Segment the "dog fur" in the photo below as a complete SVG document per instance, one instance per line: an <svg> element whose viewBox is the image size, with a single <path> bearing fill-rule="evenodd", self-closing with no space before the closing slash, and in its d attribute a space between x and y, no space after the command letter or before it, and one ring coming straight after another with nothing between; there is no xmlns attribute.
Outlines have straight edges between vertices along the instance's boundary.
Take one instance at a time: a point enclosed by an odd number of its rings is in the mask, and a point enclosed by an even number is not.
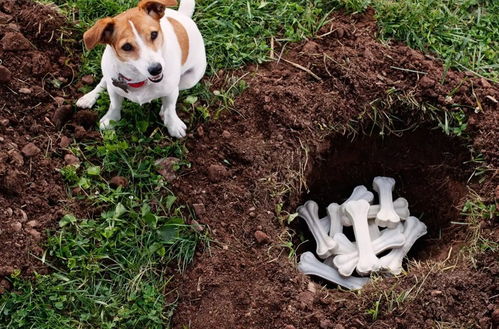
<svg viewBox="0 0 499 329"><path fill-rule="evenodd" d="M125 98L142 105L158 98L162 100L160 115L171 136L178 138L185 137L187 127L176 114L176 103L180 90L192 88L200 81L206 71L206 58L204 42L201 34L191 17L194 11L195 0L182 0L178 11L167 8L177 5L176 0L141 0L136 8L132 8L117 16L104 18L98 21L84 35L84 43L89 50L100 44L106 44L101 64L103 77L97 87L77 101L77 106L81 108L92 108L101 92L107 89L110 99L109 111L100 119L100 129L111 128L111 121L120 121L122 104ZM160 67L162 72L158 73Z"/></svg>

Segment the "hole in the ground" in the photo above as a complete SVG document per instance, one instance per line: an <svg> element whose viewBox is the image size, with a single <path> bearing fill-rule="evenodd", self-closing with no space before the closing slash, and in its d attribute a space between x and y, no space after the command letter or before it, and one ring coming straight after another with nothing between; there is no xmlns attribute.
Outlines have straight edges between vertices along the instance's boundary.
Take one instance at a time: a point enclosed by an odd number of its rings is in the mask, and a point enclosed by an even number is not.
<svg viewBox="0 0 499 329"><path fill-rule="evenodd" d="M408 200L411 214L424 222L428 228L428 234L416 242L408 257L421 260L442 258L446 254L450 245L459 238L462 227L458 225L451 225L451 221L459 221L461 201L467 192L465 183L470 174L463 164L471 157L461 139L450 137L439 131L423 128L410 132L406 132L401 136L362 136L353 140L343 137L332 137L330 150L314 159L314 167L307 180L310 193L303 196L301 204L308 200L314 200L319 204L321 211L320 215L324 217L327 205L333 202L341 203L349 196L356 185L364 185L372 192L372 181L375 176L388 176L396 179L394 198L403 197ZM309 242L302 244L298 249L299 253L308 250L315 251L315 243L302 219L294 223L296 230L302 233Z"/></svg>

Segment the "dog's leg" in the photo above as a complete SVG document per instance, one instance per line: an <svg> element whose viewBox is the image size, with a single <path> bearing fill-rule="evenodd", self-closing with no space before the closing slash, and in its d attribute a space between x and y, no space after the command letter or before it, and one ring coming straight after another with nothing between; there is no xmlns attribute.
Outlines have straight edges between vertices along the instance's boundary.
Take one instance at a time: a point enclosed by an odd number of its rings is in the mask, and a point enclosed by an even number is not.
<svg viewBox="0 0 499 329"><path fill-rule="evenodd" d="M76 103L77 107L86 109L89 108L93 107L93 106L99 97L101 92L106 89L107 85L105 80L102 78L98 85L90 92L86 94L82 97Z"/></svg>
<svg viewBox="0 0 499 329"><path fill-rule="evenodd" d="M162 97L162 107L160 112L160 116L163 120L165 127L167 127L169 133L172 137L181 138L186 137L186 131L187 127L178 116L176 112L176 104L179 93L179 89L177 89L166 97Z"/></svg>
<svg viewBox="0 0 499 329"><path fill-rule="evenodd" d="M99 126L101 130L109 129L111 121L119 121L121 118L121 110L124 97L118 94L111 89L108 90L110 101L110 105L109 109L105 115L101 118Z"/></svg>

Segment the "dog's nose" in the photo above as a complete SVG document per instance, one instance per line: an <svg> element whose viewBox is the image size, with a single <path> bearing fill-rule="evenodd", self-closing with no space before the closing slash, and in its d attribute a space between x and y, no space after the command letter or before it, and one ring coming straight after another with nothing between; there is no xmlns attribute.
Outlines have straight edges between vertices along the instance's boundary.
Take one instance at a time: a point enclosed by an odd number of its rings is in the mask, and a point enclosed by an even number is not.
<svg viewBox="0 0 499 329"><path fill-rule="evenodd" d="M162 70L162 65L159 63L154 63L148 67L148 71L152 76L156 76L160 74L161 74Z"/></svg>

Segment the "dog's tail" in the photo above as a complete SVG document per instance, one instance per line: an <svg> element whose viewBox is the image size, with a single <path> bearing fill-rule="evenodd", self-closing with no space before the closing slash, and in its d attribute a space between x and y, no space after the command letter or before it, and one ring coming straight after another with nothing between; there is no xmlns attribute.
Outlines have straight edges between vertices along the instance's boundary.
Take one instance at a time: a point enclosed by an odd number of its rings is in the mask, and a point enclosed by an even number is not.
<svg viewBox="0 0 499 329"><path fill-rule="evenodd" d="M178 11L183 14L189 17L192 17L195 7L195 0L181 0L180 7L179 5Z"/></svg>

